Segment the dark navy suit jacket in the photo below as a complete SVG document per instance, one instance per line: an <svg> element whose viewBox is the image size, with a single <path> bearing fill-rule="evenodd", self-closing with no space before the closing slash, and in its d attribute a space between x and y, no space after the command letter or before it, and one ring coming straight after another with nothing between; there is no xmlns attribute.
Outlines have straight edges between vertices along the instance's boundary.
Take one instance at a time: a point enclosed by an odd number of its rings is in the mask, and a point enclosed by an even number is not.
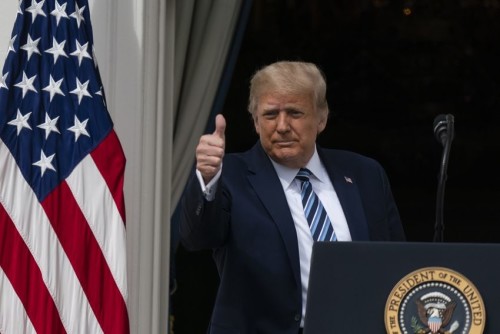
<svg viewBox="0 0 500 334"><path fill-rule="evenodd" d="M222 172L214 201L205 200L196 176L190 180L183 199L180 228L181 240L187 249L194 250L210 248L214 250L214 256L220 277L220 284L212 316L209 334L241 333L297 334L301 318L302 302L298 244L296 231L283 189L271 161L258 142L252 149L244 153L228 154L224 157ZM382 240L404 240L404 233L386 174L383 169L376 161L351 152L318 148L318 153L327 171L340 200L353 241Z"/></svg>

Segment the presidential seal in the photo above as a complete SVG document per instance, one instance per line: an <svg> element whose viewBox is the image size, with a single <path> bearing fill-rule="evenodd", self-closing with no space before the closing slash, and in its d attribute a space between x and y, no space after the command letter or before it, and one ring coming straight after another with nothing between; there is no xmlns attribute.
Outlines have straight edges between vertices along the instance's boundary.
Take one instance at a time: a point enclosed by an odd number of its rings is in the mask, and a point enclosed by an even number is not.
<svg viewBox="0 0 500 334"><path fill-rule="evenodd" d="M458 272L442 267L427 267L415 271L402 278L392 290L387 300L385 310L385 326L388 334L482 334L485 326L486 318L486 312L481 295L472 282Z"/></svg>

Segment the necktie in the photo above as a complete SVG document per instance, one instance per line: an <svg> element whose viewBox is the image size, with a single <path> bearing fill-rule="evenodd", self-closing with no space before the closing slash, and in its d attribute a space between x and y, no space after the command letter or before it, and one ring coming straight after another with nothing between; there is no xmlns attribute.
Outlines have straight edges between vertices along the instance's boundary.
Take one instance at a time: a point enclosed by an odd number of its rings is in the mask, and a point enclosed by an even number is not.
<svg viewBox="0 0 500 334"><path fill-rule="evenodd" d="M318 196L313 190L309 179L312 173L307 169L301 168L296 177L301 183L301 195L304 212L310 228L314 241L336 241L337 239L330 220Z"/></svg>

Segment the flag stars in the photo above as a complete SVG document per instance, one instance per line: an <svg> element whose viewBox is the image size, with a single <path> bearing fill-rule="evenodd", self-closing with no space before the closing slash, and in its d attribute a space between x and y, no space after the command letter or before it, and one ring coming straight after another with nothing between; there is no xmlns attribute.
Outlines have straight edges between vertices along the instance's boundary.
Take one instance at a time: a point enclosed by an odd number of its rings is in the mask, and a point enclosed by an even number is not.
<svg viewBox="0 0 500 334"><path fill-rule="evenodd" d="M17 40L17 35L16 35L12 37L9 42L8 49L8 53L13 52L15 53L16 51L14 45L16 38Z"/></svg>
<svg viewBox="0 0 500 334"><path fill-rule="evenodd" d="M61 56L68 57L68 56L64 50L65 45L66 41L62 41L61 43L58 43L56 39L53 36L53 41L52 46L51 48L46 50L45 52L48 53L52 54L54 57L54 64L56 63L59 56Z"/></svg>
<svg viewBox="0 0 500 334"><path fill-rule="evenodd" d="M52 156L47 157L43 151L42 149L40 159L39 161L33 163L32 165L40 167L41 171L42 178L47 169L49 169L53 171L57 171L56 170L52 164L52 161L55 155L55 154L50 155Z"/></svg>
<svg viewBox="0 0 500 334"><path fill-rule="evenodd" d="M82 84L79 80L80 79L76 78L76 88L70 92L70 93L74 94L78 96L78 104L80 104L84 96L86 96L92 98L91 94L88 91L89 80Z"/></svg>
<svg viewBox="0 0 500 334"><path fill-rule="evenodd" d="M40 15L46 17L46 15L42 8L44 4L45 0L41 0L40 2L36 2L36 0L32 0L31 5L30 7L26 8L26 11L31 13L32 15L32 23L33 23L38 15Z"/></svg>
<svg viewBox="0 0 500 334"><path fill-rule="evenodd" d="M18 137L23 128L26 128L32 130L32 129L28 123L28 119L30 118L31 114L31 112L28 113L24 115L22 115L19 109L18 109L16 118L9 122L8 123L9 125L16 126L17 128L17 133Z"/></svg>
<svg viewBox="0 0 500 334"><path fill-rule="evenodd" d="M22 97L24 98L27 92L30 91L37 93L37 92L33 84L34 81L37 75L35 75L30 78L29 79L24 71L23 72L23 77L22 81L14 85L15 86L22 89L23 94Z"/></svg>
<svg viewBox="0 0 500 334"><path fill-rule="evenodd" d="M23 12L21 8L22 2L24 0L19 0L18 3L17 14L23 15Z"/></svg>
<svg viewBox="0 0 500 334"><path fill-rule="evenodd" d="M63 79L58 80L57 83L53 78L50 74L49 85L42 89L45 91L49 92L50 94L50 102L52 102L53 97L57 94L64 96L65 96L60 87L63 81Z"/></svg>
<svg viewBox="0 0 500 334"><path fill-rule="evenodd" d="M41 54L38 48L38 44L41 38L35 39L37 40L32 40L31 36L28 33L28 39L26 44L20 47L24 50L27 51L28 55L28 62L30 59L34 52L35 53L40 55Z"/></svg>
<svg viewBox="0 0 500 334"><path fill-rule="evenodd" d="M51 119L50 117L47 113L45 116L45 123L43 123L37 126L37 127L42 129L45 130L45 138L48 139L48 138L51 133L52 132L56 132L60 134L60 133L56 125L59 118L59 116L55 117L57 118Z"/></svg>
<svg viewBox="0 0 500 334"><path fill-rule="evenodd" d="M58 26L61 19L62 18L70 19L69 18L66 12L66 10L67 3L60 5L56 0L55 7L55 8L50 14L56 18L56 26Z"/></svg>
<svg viewBox="0 0 500 334"><path fill-rule="evenodd" d="M84 57L85 58L93 59L87 51L88 46L88 42L83 45L80 44L78 40L76 40L76 47L75 51L71 53L71 55L77 57L79 62L79 67Z"/></svg>
<svg viewBox="0 0 500 334"><path fill-rule="evenodd" d="M103 87L101 86L99 90L96 93L95 91L95 95L101 96L103 104L104 104L105 107L106 105L106 103L103 92Z"/></svg>
<svg viewBox="0 0 500 334"><path fill-rule="evenodd" d="M8 87L6 83L6 78L8 77L9 73L10 72L5 73L0 79L0 89L4 88L8 90Z"/></svg>
<svg viewBox="0 0 500 334"><path fill-rule="evenodd" d="M71 17L76 19L78 28L80 28L80 24L85 21L83 14L84 10L85 10L85 6L84 6L81 8L78 7L78 4L75 3L75 12L70 15Z"/></svg>
<svg viewBox="0 0 500 334"><path fill-rule="evenodd" d="M95 46L93 46L92 49L92 55L94 62L94 64L95 68L99 68L98 67L97 59L95 51Z"/></svg>
<svg viewBox="0 0 500 334"><path fill-rule="evenodd" d="M80 121L76 115L75 116L75 122L73 126L67 129L70 131L74 132L75 136L75 142L78 140L81 135L84 135L90 137L90 135L86 129L87 123L88 123L88 119L87 119L82 122L80 122Z"/></svg>

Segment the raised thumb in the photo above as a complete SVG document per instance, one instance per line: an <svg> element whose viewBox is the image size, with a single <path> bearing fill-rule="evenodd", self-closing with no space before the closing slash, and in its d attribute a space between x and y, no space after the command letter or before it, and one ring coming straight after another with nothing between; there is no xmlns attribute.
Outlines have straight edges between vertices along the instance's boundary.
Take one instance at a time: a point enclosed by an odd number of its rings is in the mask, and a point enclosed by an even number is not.
<svg viewBox="0 0 500 334"><path fill-rule="evenodd" d="M225 138L225 134L226 122L224 117L220 114L219 113L216 117L215 122L215 128L214 135L216 135L223 139Z"/></svg>

